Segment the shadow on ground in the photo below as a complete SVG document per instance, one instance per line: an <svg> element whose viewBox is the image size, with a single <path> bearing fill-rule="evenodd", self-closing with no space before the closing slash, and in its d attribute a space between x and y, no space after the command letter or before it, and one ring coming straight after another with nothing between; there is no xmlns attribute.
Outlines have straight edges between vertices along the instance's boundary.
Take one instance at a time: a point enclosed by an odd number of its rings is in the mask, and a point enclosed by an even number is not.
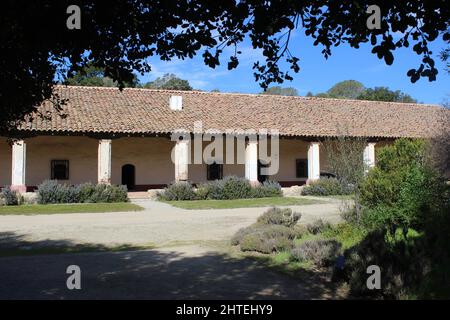
<svg viewBox="0 0 450 320"><path fill-rule="evenodd" d="M250 259L239 259L215 252L202 252L193 256L172 249L158 250L147 250L110 252L99 252L35 255L0 257L0 299L305 299L336 298L336 292L330 283L313 272L303 271L299 278L291 276L269 269L260 262ZM68 240L48 241L44 243L28 243L13 233L0 233L0 250L5 250L5 238L9 247L65 247L75 245ZM67 275L66 268L70 265L78 265L81 269L81 290L68 290L66 286Z"/></svg>

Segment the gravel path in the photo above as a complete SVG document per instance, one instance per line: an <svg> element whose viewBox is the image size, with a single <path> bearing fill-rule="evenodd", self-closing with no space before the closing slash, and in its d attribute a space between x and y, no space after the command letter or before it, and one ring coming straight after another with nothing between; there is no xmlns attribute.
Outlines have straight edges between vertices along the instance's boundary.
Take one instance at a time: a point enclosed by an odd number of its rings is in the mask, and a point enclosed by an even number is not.
<svg viewBox="0 0 450 320"><path fill-rule="evenodd" d="M0 299L212 299L319 299L342 298L346 293L336 288L324 276L305 271L297 279L270 269L252 259L236 259L224 254L196 247L185 248L181 251L172 249L148 250L135 251L47 255L0 258ZM81 290L68 290L66 286L67 275L66 268L70 265L78 265L81 270Z"/></svg>
<svg viewBox="0 0 450 320"><path fill-rule="evenodd" d="M8 247L12 246L31 247L82 244L103 245L127 244L131 245L148 244L158 245L158 249L133 251L60 254L0 257L0 299L298 299L324 299L345 297L345 291L335 288L328 278L316 272L304 271L295 278L272 270L256 260L247 258L233 258L223 247L212 241L226 242L240 228L253 223L266 208L255 208L216 210L187 210L175 208L163 203L146 200L132 200L146 209L140 212L38 215L34 216L0 216L0 246ZM297 211L304 213L301 222L306 223L321 217L334 222L338 220L339 201L331 200L327 203L293 207ZM66 286L66 269L70 264L81 267L81 290L68 290Z"/></svg>
<svg viewBox="0 0 450 320"><path fill-rule="evenodd" d="M31 243L35 246L44 245L54 242L81 244L115 245L119 244L136 245L151 245L162 246L176 242L209 241L218 241L229 240L237 230L254 222L267 208L250 208L207 210L187 210L173 207L167 204L149 200L133 200L133 202L142 206L145 210L138 212L95 213L38 215L32 216L0 216L0 245L4 246L11 242L23 241ZM325 203L290 207L294 210L302 213L301 223L308 223L320 218L334 222L339 221L339 210L340 200L329 200Z"/></svg>

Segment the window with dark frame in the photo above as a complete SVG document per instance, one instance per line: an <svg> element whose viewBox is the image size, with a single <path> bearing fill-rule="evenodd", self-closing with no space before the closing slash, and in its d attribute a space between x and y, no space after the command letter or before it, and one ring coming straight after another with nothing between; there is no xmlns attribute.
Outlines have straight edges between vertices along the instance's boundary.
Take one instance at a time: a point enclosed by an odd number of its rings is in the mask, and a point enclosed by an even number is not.
<svg viewBox="0 0 450 320"><path fill-rule="evenodd" d="M296 159L296 177L299 178L307 178L308 176L308 163L307 159Z"/></svg>
<svg viewBox="0 0 450 320"><path fill-rule="evenodd" d="M222 164L218 164L214 162L213 164L207 165L207 180L219 180L223 178L223 166Z"/></svg>
<svg viewBox="0 0 450 320"><path fill-rule="evenodd" d="M67 160L51 160L51 179L54 180L68 180L69 178L69 161Z"/></svg>

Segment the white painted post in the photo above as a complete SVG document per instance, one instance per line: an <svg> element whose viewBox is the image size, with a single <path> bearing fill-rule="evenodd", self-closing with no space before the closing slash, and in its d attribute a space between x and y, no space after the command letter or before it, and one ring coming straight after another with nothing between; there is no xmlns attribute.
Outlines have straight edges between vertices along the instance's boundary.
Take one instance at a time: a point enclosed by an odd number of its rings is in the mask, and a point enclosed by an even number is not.
<svg viewBox="0 0 450 320"><path fill-rule="evenodd" d="M375 165L375 144L377 143L368 143L364 150L363 154L363 158L366 168L366 174L369 170L369 169L374 167Z"/></svg>
<svg viewBox="0 0 450 320"><path fill-rule="evenodd" d="M98 156L98 184L111 184L111 139L99 139Z"/></svg>
<svg viewBox="0 0 450 320"><path fill-rule="evenodd" d="M245 178L249 180L251 184L258 184L258 142L256 141L248 141L245 151Z"/></svg>
<svg viewBox="0 0 450 320"><path fill-rule="evenodd" d="M175 181L179 182L180 181L188 181L188 175L189 153L189 140L180 140L176 142L174 153L175 161Z"/></svg>
<svg viewBox="0 0 450 320"><path fill-rule="evenodd" d="M319 146L319 142L311 142L308 148L308 154L307 152L308 162L308 179L307 183L311 182L320 178L320 156L319 158L320 151Z"/></svg>
<svg viewBox="0 0 450 320"><path fill-rule="evenodd" d="M26 175L26 144L24 140L19 140L14 142L12 146L12 170L11 189L22 193L26 192L26 183L25 179Z"/></svg>

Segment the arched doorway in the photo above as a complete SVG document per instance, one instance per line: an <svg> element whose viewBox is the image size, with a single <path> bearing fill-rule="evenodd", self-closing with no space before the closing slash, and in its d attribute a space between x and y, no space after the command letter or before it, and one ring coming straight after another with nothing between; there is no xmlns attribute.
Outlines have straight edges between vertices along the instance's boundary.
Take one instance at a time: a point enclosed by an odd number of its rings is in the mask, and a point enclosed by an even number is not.
<svg viewBox="0 0 450 320"><path fill-rule="evenodd" d="M127 164L122 166L122 185L126 185L128 190L133 190L135 187L135 166L131 164Z"/></svg>

